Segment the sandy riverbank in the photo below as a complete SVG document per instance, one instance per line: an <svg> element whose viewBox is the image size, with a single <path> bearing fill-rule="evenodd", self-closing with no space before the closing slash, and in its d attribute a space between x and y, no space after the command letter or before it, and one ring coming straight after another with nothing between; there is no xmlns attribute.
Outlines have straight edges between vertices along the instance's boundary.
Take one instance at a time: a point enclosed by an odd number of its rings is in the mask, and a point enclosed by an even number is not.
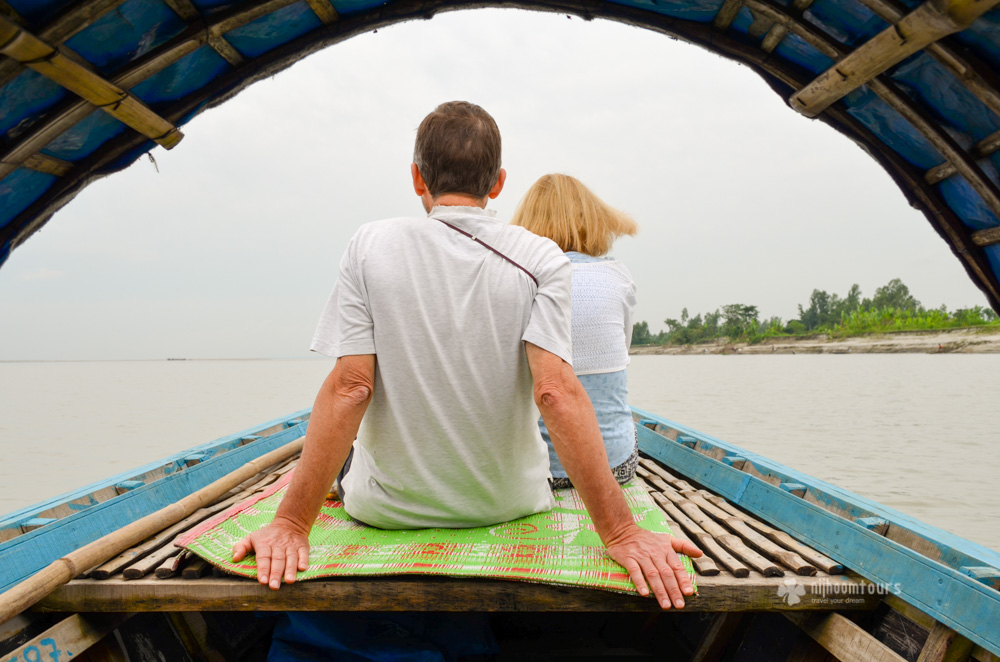
<svg viewBox="0 0 1000 662"><path fill-rule="evenodd" d="M630 353L639 355L654 354L682 355L697 354L813 354L884 353L1000 353L1000 331L992 329L988 332L970 329L952 331L910 332L837 339L821 336L804 339L795 338L770 340L754 345L743 343L715 343L692 345L633 347Z"/></svg>

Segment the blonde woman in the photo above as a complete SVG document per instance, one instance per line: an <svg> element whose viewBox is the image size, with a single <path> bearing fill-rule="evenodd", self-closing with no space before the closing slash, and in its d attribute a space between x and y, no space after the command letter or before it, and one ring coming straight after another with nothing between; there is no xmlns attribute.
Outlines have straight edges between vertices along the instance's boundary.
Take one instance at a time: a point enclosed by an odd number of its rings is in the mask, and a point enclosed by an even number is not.
<svg viewBox="0 0 1000 662"><path fill-rule="evenodd" d="M636 434L627 400L627 377L636 289L628 270L608 254L616 237L636 234L638 226L628 215L607 205L575 177L549 173L535 182L519 204L511 223L553 240L568 256L572 264L572 349L574 370L588 394L596 412L610 466L619 484L633 479L638 461ZM572 485L555 452L544 423L539 421L542 435L548 445L553 489L564 489Z"/></svg>

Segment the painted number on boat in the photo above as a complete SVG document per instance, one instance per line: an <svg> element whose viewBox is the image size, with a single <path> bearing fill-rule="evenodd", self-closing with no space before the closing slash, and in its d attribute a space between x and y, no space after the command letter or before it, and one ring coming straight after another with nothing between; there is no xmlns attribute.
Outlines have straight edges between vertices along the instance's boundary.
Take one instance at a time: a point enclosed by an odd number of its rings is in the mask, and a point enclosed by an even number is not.
<svg viewBox="0 0 1000 662"><path fill-rule="evenodd" d="M61 659L68 659L74 655L70 652L60 650L53 639L49 638L40 640L39 645L43 648L49 648L50 650L44 653L38 646L32 645L26 647L17 652L24 657L15 656L7 659L5 662L36 662L46 662L46 660L51 660L51 662L60 662ZM65 653L65 658L60 657Z"/></svg>

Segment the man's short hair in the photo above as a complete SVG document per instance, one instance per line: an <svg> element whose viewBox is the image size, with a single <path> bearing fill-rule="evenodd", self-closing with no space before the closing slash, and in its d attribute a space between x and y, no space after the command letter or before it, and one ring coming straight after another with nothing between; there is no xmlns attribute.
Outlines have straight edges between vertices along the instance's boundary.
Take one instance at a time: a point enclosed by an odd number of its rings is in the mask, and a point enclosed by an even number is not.
<svg viewBox="0 0 1000 662"><path fill-rule="evenodd" d="M413 158L432 197L438 197L448 193L469 195L479 198L486 198L499 178L501 166L501 139L498 127L492 117L478 105L462 101L453 101L441 104L423 120L418 128Z"/></svg>

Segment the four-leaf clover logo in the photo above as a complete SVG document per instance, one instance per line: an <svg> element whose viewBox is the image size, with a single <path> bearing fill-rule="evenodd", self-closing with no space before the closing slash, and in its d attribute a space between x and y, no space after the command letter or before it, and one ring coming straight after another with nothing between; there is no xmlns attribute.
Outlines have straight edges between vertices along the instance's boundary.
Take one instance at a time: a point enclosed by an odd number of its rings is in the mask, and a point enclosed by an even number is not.
<svg viewBox="0 0 1000 662"><path fill-rule="evenodd" d="M804 586L798 582L797 578L789 578L784 580L783 585L778 587L778 596L783 597L789 606L793 606L797 604L801 601L800 596L804 595L806 591Z"/></svg>

